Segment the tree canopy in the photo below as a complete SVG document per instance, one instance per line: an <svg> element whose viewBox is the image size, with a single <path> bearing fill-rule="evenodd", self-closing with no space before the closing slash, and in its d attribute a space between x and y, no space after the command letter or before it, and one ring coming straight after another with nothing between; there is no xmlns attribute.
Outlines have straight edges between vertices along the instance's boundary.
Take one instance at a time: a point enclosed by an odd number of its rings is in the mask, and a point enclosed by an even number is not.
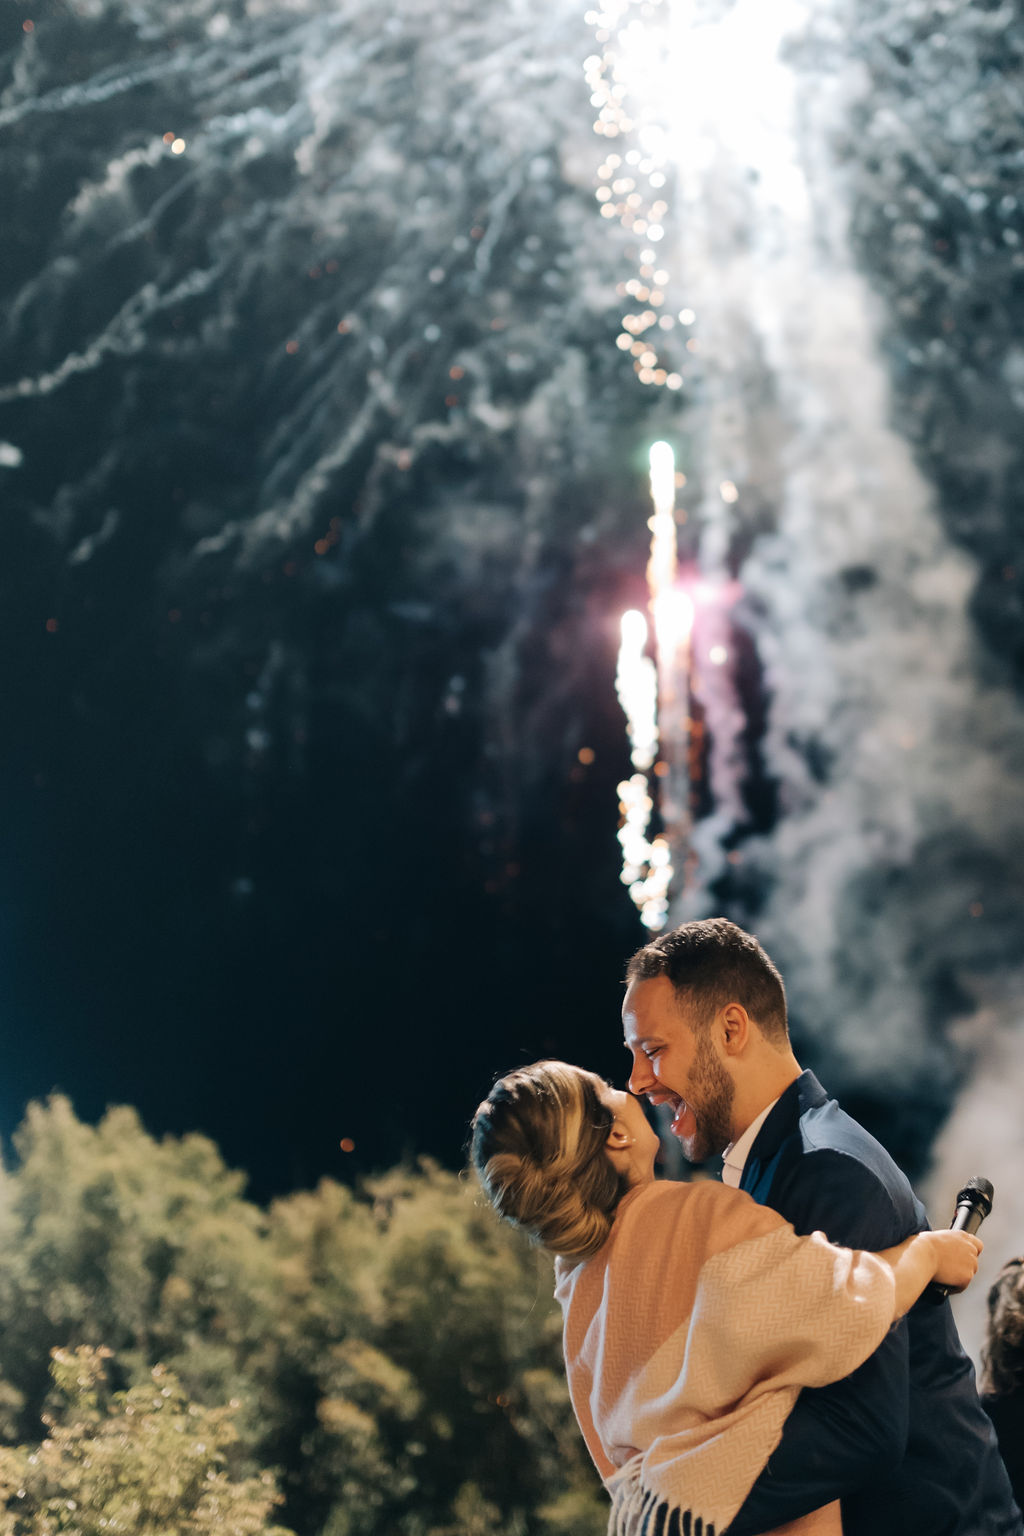
<svg viewBox="0 0 1024 1536"><path fill-rule="evenodd" d="M16 1163L0 1177L0 1439L0 1536L50 1536L50 1532L269 1536L552 1536L604 1531L606 1506L571 1415L560 1356L560 1318L552 1297L550 1262L497 1222L470 1182L428 1163L395 1169L353 1190L330 1181L262 1208L244 1199L244 1178L226 1167L214 1143L198 1135L154 1141L131 1108L112 1108L95 1128L79 1121L66 1098L32 1105L15 1139Z"/></svg>

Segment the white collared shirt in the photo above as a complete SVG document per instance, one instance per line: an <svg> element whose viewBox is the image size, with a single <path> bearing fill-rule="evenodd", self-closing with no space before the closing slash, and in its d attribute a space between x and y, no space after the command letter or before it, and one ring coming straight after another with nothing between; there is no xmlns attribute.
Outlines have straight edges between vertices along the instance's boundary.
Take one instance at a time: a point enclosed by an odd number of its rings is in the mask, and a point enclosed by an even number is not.
<svg viewBox="0 0 1024 1536"><path fill-rule="evenodd" d="M739 1187L747 1159L754 1142L767 1117L778 1101L778 1097L761 1111L737 1140L724 1150L723 1157L722 1182L732 1187Z"/></svg>

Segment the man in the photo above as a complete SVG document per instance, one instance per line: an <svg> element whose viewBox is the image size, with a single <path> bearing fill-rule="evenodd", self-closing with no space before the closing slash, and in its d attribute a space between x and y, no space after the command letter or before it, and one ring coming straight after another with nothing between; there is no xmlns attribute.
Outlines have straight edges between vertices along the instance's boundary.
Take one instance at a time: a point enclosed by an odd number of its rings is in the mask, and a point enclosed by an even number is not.
<svg viewBox="0 0 1024 1536"><path fill-rule="evenodd" d="M757 940L723 918L684 924L638 951L629 962L623 1014L625 1042L632 1055L629 1090L673 1110L672 1129L691 1162L724 1153L723 1178L784 1215L801 1235L819 1229L838 1244L874 1250L887 1249L928 1223L905 1177L878 1142L828 1098L811 1072L802 1072L789 1042L784 983ZM840 1384L801 1394L778 1448L729 1535L768 1529L842 1495L845 1536L1020 1536L1022 1526L990 1424L979 1402L971 1365L961 1347L947 1302L935 1306L923 1297L866 1364Z"/></svg>

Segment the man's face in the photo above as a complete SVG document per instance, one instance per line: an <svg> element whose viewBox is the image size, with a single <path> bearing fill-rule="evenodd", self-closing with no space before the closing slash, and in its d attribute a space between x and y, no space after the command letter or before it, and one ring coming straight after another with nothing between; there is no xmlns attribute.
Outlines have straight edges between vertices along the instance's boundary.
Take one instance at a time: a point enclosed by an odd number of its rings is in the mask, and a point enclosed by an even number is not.
<svg viewBox="0 0 1024 1536"><path fill-rule="evenodd" d="M725 1149L733 1139L731 1120L734 1085L708 1033L692 1030L670 980L665 976L635 981L628 986L622 1012L625 1044L632 1057L629 1091L646 1096L653 1105L669 1103L675 1112L671 1127L690 1162L701 1162Z"/></svg>

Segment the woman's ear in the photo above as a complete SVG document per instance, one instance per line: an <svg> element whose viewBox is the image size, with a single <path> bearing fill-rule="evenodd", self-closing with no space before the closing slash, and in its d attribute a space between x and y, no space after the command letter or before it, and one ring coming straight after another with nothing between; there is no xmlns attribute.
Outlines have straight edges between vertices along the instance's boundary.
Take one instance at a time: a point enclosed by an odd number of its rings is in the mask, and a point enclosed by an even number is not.
<svg viewBox="0 0 1024 1536"><path fill-rule="evenodd" d="M610 1151L625 1151L634 1144L635 1140L629 1133L619 1120L615 1120L607 1138L606 1145Z"/></svg>

